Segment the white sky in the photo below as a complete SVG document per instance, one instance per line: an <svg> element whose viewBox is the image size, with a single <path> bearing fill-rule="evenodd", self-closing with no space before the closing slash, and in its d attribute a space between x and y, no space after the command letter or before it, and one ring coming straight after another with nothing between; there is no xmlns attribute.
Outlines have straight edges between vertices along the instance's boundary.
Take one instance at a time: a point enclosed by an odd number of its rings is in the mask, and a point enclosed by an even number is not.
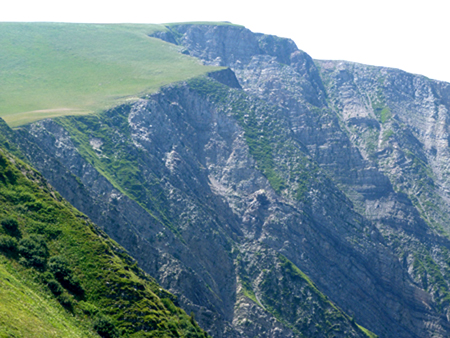
<svg viewBox="0 0 450 338"><path fill-rule="evenodd" d="M246 26L252 31L292 38L298 47L317 59L340 59L375 65L399 68L409 72L421 74L431 78L450 82L450 48L448 34L450 30L450 2L446 0L313 0L278 0L274 1L236 0L221 1L191 0L127 0L123 1L103 0L0 0L0 21L43 21L66 22L123 23L158 23L192 21L228 21Z"/></svg>

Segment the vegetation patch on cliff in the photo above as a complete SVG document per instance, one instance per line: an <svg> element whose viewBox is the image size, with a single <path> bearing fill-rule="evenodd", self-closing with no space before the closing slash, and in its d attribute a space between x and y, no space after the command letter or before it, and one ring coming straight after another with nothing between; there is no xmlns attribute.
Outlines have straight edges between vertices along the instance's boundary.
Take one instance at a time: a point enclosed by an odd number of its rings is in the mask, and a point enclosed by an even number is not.
<svg viewBox="0 0 450 338"><path fill-rule="evenodd" d="M258 252L250 254L239 254L236 259L236 264L243 295L265 310L272 314L277 320L290 329L299 337L357 337L366 336L371 338L377 336L370 331L362 327L337 307L322 293L318 289L308 276L304 273L286 257L278 253L274 253L269 249L261 248Z"/></svg>
<svg viewBox="0 0 450 338"><path fill-rule="evenodd" d="M141 169L146 161L151 161L146 153L134 145L131 139L127 118L130 110L130 105L122 105L100 114L91 116L62 118L57 120L69 133L80 154L114 185L114 187L142 206L156 221L161 222L176 234L176 230L168 216L167 203L163 190L160 186L157 174L144 173ZM89 143L92 138L102 139L101 153L95 150Z"/></svg>
<svg viewBox="0 0 450 338"><path fill-rule="evenodd" d="M289 133L289 127L285 124L282 111L277 107L268 104L261 100L253 98L241 91L229 88L217 82L206 78L200 77L189 80L188 85L201 95L206 96L209 100L217 105L227 113L234 117L245 132L244 136L250 152L257 163L257 167L266 177L274 190L278 193L290 194L295 199L299 201L304 199L310 187L316 180L316 175L320 169L300 151L301 146L294 141Z"/></svg>

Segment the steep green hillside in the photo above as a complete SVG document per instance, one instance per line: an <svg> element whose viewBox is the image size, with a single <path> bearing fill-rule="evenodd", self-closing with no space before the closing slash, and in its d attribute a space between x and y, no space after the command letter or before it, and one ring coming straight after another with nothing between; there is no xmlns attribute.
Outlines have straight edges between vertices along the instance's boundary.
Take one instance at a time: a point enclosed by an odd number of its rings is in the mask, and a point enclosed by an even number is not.
<svg viewBox="0 0 450 338"><path fill-rule="evenodd" d="M11 127L48 117L67 115L88 114L155 91L161 86L205 73L212 68L204 66L197 60L178 52L179 48L148 36L156 31L167 29L160 25L107 25L52 23L0 23L0 114Z"/></svg>
<svg viewBox="0 0 450 338"><path fill-rule="evenodd" d="M206 336L193 319L173 304L174 296L160 288L153 279L137 267L136 263L125 250L110 239L83 215L61 198L36 171L4 150L0 150L0 337L87 337L91 336L114 337L124 336L141 337L202 337Z"/></svg>
<svg viewBox="0 0 450 338"><path fill-rule="evenodd" d="M0 314L0 337L99 337L96 333L89 328L87 321L82 321L75 318L67 311L64 310L53 297L49 296L38 283L31 282L32 278L24 278L22 274L15 271L16 266L2 256L0 256L0 297L1 301Z"/></svg>

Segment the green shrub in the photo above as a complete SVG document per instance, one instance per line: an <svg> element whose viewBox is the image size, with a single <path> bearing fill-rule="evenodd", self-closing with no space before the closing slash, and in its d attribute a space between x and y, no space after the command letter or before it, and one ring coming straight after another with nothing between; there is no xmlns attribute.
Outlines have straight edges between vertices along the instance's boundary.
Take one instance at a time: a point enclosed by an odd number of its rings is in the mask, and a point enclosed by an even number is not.
<svg viewBox="0 0 450 338"><path fill-rule="evenodd" d="M17 177L13 170L10 169L12 168L7 168L4 172L4 174L11 184L15 184L17 181Z"/></svg>
<svg viewBox="0 0 450 338"><path fill-rule="evenodd" d="M9 234L14 237L19 237L20 235L20 231L18 227L19 225L16 219L12 217L7 217L1 221L1 224L5 231Z"/></svg>
<svg viewBox="0 0 450 338"><path fill-rule="evenodd" d="M10 236L6 235L0 235L0 251L8 255L12 255L16 253L17 251L17 240L14 238Z"/></svg>
<svg viewBox="0 0 450 338"><path fill-rule="evenodd" d="M98 308L94 305L91 303L83 301L79 301L79 306L84 313L90 316L95 315L99 312Z"/></svg>
<svg viewBox="0 0 450 338"><path fill-rule="evenodd" d="M62 256L54 256L50 258L48 265L49 271L54 275L56 279L61 280L70 275L71 275L72 272L68 265L67 260Z"/></svg>
<svg viewBox="0 0 450 338"><path fill-rule="evenodd" d="M6 167L7 163L6 157L1 153L0 154L0 167L4 167L2 168Z"/></svg>
<svg viewBox="0 0 450 338"><path fill-rule="evenodd" d="M48 281L47 284L51 292L56 296L57 296L61 295L64 291L64 290L60 283L54 279L52 279Z"/></svg>
<svg viewBox="0 0 450 338"><path fill-rule="evenodd" d="M80 296L84 296L84 290L81 285L79 279L74 275L67 262L65 258L61 256L55 256L50 258L48 265L49 271L54 275L56 279L62 286L75 295Z"/></svg>
<svg viewBox="0 0 450 338"><path fill-rule="evenodd" d="M49 281L54 279L53 273L52 275L50 272L46 271L44 272L40 275L40 278L42 282L47 284Z"/></svg>
<svg viewBox="0 0 450 338"><path fill-rule="evenodd" d="M111 318L102 314L98 314L94 321L93 326L94 326L94 330L96 330L101 337L106 338L114 338L119 337L119 332L115 326L114 323Z"/></svg>
<svg viewBox="0 0 450 338"><path fill-rule="evenodd" d="M19 241L18 246L18 250L21 257L20 259L20 263L26 266L31 266L36 268L40 270L44 270L45 268L48 256L48 249L45 241L43 236L39 235L31 235L28 237L24 238Z"/></svg>
<svg viewBox="0 0 450 338"><path fill-rule="evenodd" d="M73 299L68 293L64 292L57 296L57 299L61 305L65 308L70 311L73 311Z"/></svg>
<svg viewBox="0 0 450 338"><path fill-rule="evenodd" d="M60 229L54 224L45 223L36 221L31 222L27 223L27 229L29 233L33 233L43 235L47 237L49 239L56 239L61 233L61 229Z"/></svg>

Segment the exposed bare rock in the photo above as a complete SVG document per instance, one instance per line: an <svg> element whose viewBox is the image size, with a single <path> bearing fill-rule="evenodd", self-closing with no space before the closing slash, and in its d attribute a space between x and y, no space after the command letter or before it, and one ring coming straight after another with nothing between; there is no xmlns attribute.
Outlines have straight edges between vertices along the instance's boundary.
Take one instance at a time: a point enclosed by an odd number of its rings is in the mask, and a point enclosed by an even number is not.
<svg viewBox="0 0 450 338"><path fill-rule="evenodd" d="M29 159L62 195L96 222L117 241L121 243L162 286L179 295L179 303L188 313L193 311L199 323L215 337L328 337L366 337L356 322L382 337L447 337L450 333L450 243L448 236L450 220L449 135L450 85L395 70L334 61L314 61L290 40L251 32L243 27L226 25L179 25L155 36L180 45L207 64L225 66L230 69L201 78L163 88L160 92L132 104L119 107L96 116L40 121L19 132L21 144Z"/></svg>

